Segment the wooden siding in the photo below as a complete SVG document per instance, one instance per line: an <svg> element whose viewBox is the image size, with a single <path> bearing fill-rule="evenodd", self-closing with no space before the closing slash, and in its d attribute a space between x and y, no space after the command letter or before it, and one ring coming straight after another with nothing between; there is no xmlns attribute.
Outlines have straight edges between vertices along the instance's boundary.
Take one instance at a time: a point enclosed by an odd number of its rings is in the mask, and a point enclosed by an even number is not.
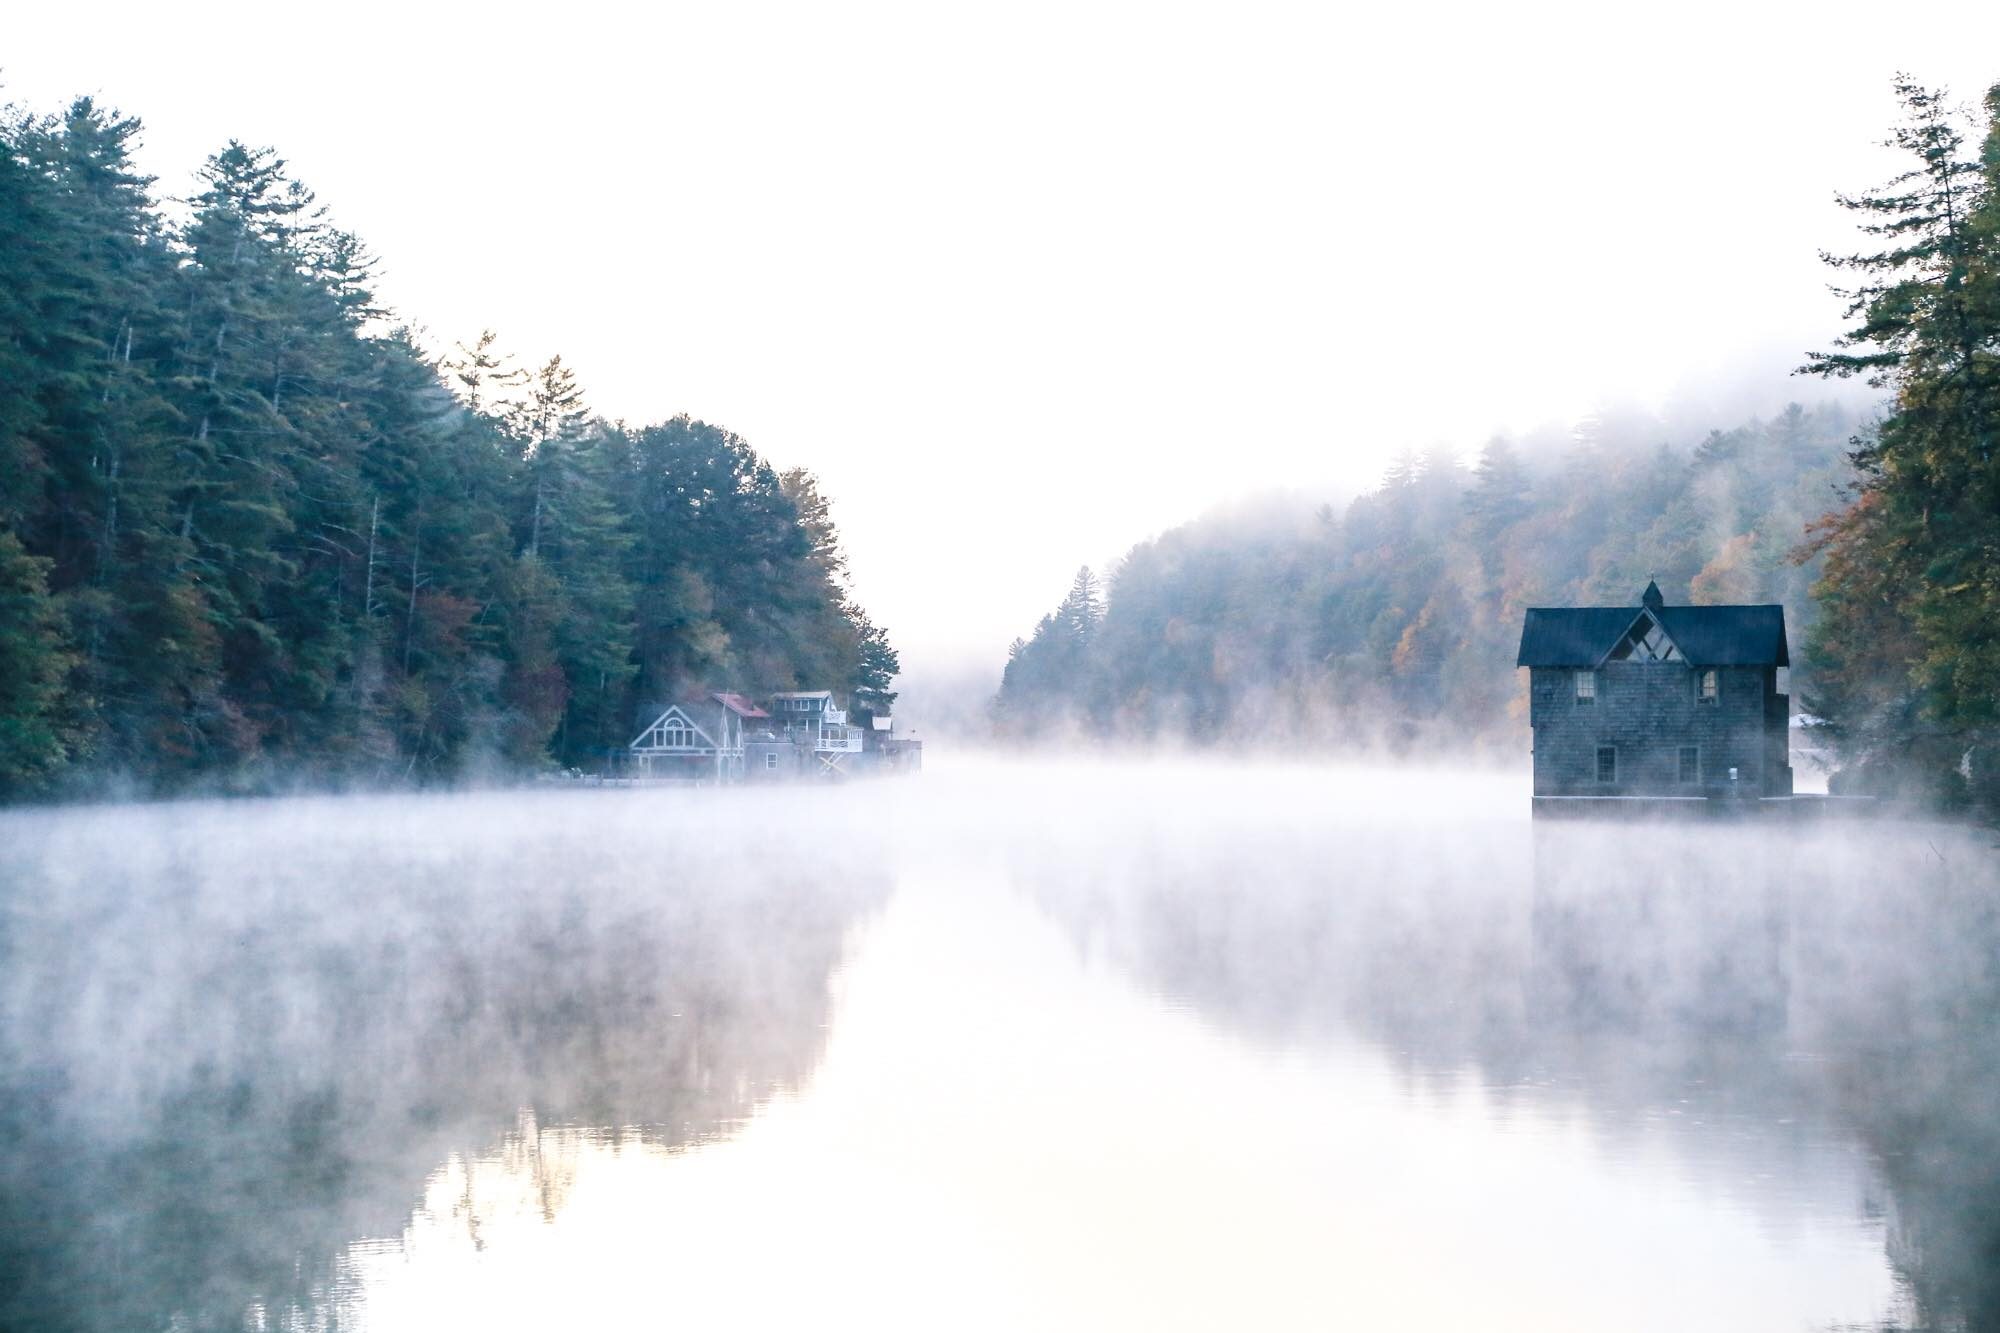
<svg viewBox="0 0 2000 1333"><path fill-rule="evenodd" d="M1697 699L1699 669L1682 663L1610 662L1597 669L1594 702L1577 704L1572 668L1532 667L1530 717L1534 738L1534 793L1539 796L1699 796L1729 793L1728 769L1737 768L1736 794L1779 795L1791 793L1787 751L1789 699L1777 692L1775 666L1716 667L1720 696L1712 703ZM1686 745L1699 748L1700 780L1690 784L1680 781L1680 749ZM1606 746L1617 750L1616 781L1598 782L1598 751Z"/></svg>

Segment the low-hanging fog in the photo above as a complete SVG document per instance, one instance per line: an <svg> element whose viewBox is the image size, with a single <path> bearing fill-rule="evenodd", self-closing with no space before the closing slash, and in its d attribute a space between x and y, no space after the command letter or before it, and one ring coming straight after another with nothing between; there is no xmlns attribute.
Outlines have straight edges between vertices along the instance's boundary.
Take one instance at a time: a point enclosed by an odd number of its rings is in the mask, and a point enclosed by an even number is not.
<svg viewBox="0 0 2000 1333"><path fill-rule="evenodd" d="M1997 869L1990 836L1923 824L1530 824L1523 771L1188 758L1140 764L1077 754L1062 758L937 757L921 780L784 791L586 790L91 807L0 813L0 1327L75 1328L590 1327L647 1312L689 1326L1585 1328L1983 1328L1999 1320L1995 1156Z"/></svg>

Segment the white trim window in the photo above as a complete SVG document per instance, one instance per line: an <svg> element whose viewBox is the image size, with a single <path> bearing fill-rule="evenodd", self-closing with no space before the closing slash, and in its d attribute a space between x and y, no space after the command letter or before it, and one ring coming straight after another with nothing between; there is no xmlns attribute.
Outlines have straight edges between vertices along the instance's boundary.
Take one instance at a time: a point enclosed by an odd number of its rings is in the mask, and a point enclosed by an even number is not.
<svg viewBox="0 0 2000 1333"><path fill-rule="evenodd" d="M767 751L764 756L766 770L773 770L777 769L779 756L775 751Z"/></svg>
<svg viewBox="0 0 2000 1333"><path fill-rule="evenodd" d="M1596 672L1588 670L1574 671L1574 695L1575 703L1580 706L1594 704L1597 695L1596 682Z"/></svg>

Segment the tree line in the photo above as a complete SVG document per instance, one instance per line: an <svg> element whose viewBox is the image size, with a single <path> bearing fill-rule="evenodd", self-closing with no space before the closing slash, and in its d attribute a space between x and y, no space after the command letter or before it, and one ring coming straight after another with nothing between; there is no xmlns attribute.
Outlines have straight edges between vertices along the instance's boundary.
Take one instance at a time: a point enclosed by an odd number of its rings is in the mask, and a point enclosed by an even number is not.
<svg viewBox="0 0 2000 1333"><path fill-rule="evenodd" d="M993 712L1002 735L1029 738L1065 733L1324 751L1350 745L1445 751L1519 749L1527 699L1513 662L1527 605L1635 604L1648 579L1657 579L1673 601L1784 603L1793 629L1811 621L1813 566L1792 559L1807 522L1830 510L1853 471L1844 454L1858 423L1840 405L1792 405L1774 418L1712 433L1690 446L1660 442L1649 419L1597 418L1564 440L1490 440L1469 469L1444 448L1402 457L1379 488L1341 507L1280 500L1213 515L1133 547L1103 583L1081 570L1061 604L1011 649Z"/></svg>
<svg viewBox="0 0 2000 1333"><path fill-rule="evenodd" d="M1832 352L1810 354L1801 373L1862 378L1891 395L1878 413L1854 419L1838 405L1797 406L1692 443L1662 442L1646 421L1593 420L1560 445L1525 450L1504 439L1489 443L1468 471L1448 451L1403 458L1380 489L1344 507L1213 516L1133 548L1104 582L1085 569L1057 608L1011 648L993 711L997 731L1012 738L1067 733L1320 748L1352 743L1519 746L1526 716L1524 686L1512 664L1523 609L1530 605L1630 605L1650 577L1676 602L1782 602L1794 643L1793 697L1842 767L1835 787L2000 812L2000 271L2000 84L1986 94L1982 124L1966 124L1946 95L1899 76L1894 85L1904 115L1890 142L1911 156L1911 168L1879 190L1841 198L1876 248L1825 260L1853 283L1840 289L1853 324Z"/></svg>
<svg viewBox="0 0 2000 1333"><path fill-rule="evenodd" d="M132 160L141 122L83 98L53 116L10 109L0 121L0 795L93 790L112 780L138 791L497 777L551 765L602 766L648 707L697 689L827 687L887 706L897 653L851 596L828 502L806 471L777 472L736 434L684 415L642 427L601 418L562 359L518 368L490 333L434 356L377 301L371 255L330 218L274 151L232 142L201 167L194 192L171 217Z"/></svg>

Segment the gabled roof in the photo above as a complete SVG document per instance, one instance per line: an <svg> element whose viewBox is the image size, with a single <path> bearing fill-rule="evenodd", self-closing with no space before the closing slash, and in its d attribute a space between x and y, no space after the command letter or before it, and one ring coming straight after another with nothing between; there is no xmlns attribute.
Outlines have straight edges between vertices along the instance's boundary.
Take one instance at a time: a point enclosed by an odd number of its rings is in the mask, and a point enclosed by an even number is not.
<svg viewBox="0 0 2000 1333"><path fill-rule="evenodd" d="M710 696L717 702L721 703L725 708L743 718L748 719L769 718L769 714L758 707L745 696L729 692L719 692Z"/></svg>
<svg viewBox="0 0 2000 1333"><path fill-rule="evenodd" d="M775 692L771 697L775 699L814 699L831 700L833 693L829 690L819 690L817 691L785 691Z"/></svg>
<svg viewBox="0 0 2000 1333"><path fill-rule="evenodd" d="M680 705L674 705L667 708L634 739L628 748L637 751L692 753L704 750L714 752L715 740L693 718L687 709ZM700 744L684 743L677 746L666 745L664 734L670 727L700 738Z"/></svg>
<svg viewBox="0 0 2000 1333"><path fill-rule="evenodd" d="M1594 667L1630 625L1637 609L1628 607L1527 608L1516 666L1561 666Z"/></svg>
<svg viewBox="0 0 2000 1333"><path fill-rule="evenodd" d="M1720 606L1653 606L1649 597L1641 604L1651 610L1682 655L1694 666L1789 666L1783 607L1771 604ZM1598 665L1634 622L1642 606L1527 609L1516 666L1593 668Z"/></svg>

